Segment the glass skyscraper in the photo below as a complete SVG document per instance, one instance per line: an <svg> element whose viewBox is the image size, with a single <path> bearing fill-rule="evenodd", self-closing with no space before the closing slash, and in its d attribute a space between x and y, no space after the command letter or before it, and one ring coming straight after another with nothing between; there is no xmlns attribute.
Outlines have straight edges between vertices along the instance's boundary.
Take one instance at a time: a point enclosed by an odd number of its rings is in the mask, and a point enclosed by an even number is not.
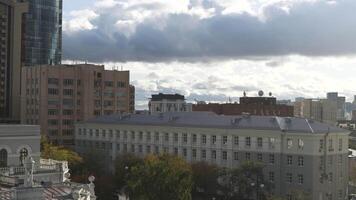
<svg viewBox="0 0 356 200"><path fill-rule="evenodd" d="M24 54L23 61L26 66L49 64L52 65L56 64L60 64L62 55L62 10L63 0L28 0L29 4L29 11L26 17L25 29L24 48Z"/></svg>

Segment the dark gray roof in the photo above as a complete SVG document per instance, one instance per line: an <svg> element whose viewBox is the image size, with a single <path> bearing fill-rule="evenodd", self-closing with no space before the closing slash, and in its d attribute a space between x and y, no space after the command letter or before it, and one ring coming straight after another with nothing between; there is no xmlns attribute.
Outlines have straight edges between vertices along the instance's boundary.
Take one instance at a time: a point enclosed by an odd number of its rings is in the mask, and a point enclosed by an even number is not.
<svg viewBox="0 0 356 200"><path fill-rule="evenodd" d="M217 115L211 112L178 112L174 113L170 113L154 114L150 115L146 114L140 114L122 115L116 114L108 116L102 116L95 119L88 120L86 123L113 124L140 125L164 126L181 127L185 127L185 126L206 128L211 127L217 128L238 129L274 130L278 130L286 132L316 133L339 132L348 132L348 131L334 126L302 118L288 117L264 116L245 115L237 116L231 116Z"/></svg>

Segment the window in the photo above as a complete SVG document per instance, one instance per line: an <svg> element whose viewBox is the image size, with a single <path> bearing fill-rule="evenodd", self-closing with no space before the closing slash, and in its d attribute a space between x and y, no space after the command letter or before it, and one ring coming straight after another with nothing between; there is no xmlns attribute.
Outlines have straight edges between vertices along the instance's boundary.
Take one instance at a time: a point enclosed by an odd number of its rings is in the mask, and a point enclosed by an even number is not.
<svg viewBox="0 0 356 200"><path fill-rule="evenodd" d="M6 149L1 149L0 152L0 167L7 167L8 153Z"/></svg>
<svg viewBox="0 0 356 200"><path fill-rule="evenodd" d="M302 156L298 156L298 166L304 166L304 157Z"/></svg>
<svg viewBox="0 0 356 200"><path fill-rule="evenodd" d="M57 109L48 109L48 115L55 116L53 115L58 115L59 114L59 110Z"/></svg>
<svg viewBox="0 0 356 200"><path fill-rule="evenodd" d="M73 96L74 92L73 93L73 89L63 89L63 95L68 96Z"/></svg>
<svg viewBox="0 0 356 200"><path fill-rule="evenodd" d="M126 83L122 81L118 81L117 83L117 87L121 88L125 88L126 87Z"/></svg>
<svg viewBox="0 0 356 200"><path fill-rule="evenodd" d="M269 144L269 148L271 149L274 149L275 147L275 138L269 138L269 142L268 140Z"/></svg>
<svg viewBox="0 0 356 200"><path fill-rule="evenodd" d="M195 158L197 157L197 150L196 149L192 149L192 157Z"/></svg>
<svg viewBox="0 0 356 200"><path fill-rule="evenodd" d="M131 145L131 152L134 153L135 151L135 145Z"/></svg>
<svg viewBox="0 0 356 200"><path fill-rule="evenodd" d="M143 140L143 132L141 130L139 133L139 139L140 141Z"/></svg>
<svg viewBox="0 0 356 200"><path fill-rule="evenodd" d="M58 85L59 84L59 80L56 78L48 78L48 84L54 85Z"/></svg>
<svg viewBox="0 0 356 200"><path fill-rule="evenodd" d="M63 115L73 115L73 110L70 110L66 109L62 111Z"/></svg>
<svg viewBox="0 0 356 200"><path fill-rule="evenodd" d="M329 151L333 151L333 140L331 139L329 139L329 143L328 148Z"/></svg>
<svg viewBox="0 0 356 200"><path fill-rule="evenodd" d="M298 139L298 148L301 149L304 147L304 141L302 139Z"/></svg>
<svg viewBox="0 0 356 200"><path fill-rule="evenodd" d="M269 181L273 183L275 180L275 176L274 172L269 172Z"/></svg>
<svg viewBox="0 0 356 200"><path fill-rule="evenodd" d="M234 152L234 160L237 161L239 159L238 152Z"/></svg>
<svg viewBox="0 0 356 200"><path fill-rule="evenodd" d="M64 79L63 81L63 85L67 86L72 85L73 85L74 81L73 79Z"/></svg>
<svg viewBox="0 0 356 200"><path fill-rule="evenodd" d="M246 137L245 140L245 145L246 147L250 147L251 145L251 138L250 137Z"/></svg>
<svg viewBox="0 0 356 200"><path fill-rule="evenodd" d="M222 154L222 158L223 160L227 160L227 151L223 151Z"/></svg>
<svg viewBox="0 0 356 200"><path fill-rule="evenodd" d="M338 163L341 165L343 162L343 156L342 155L338 155Z"/></svg>
<svg viewBox="0 0 356 200"><path fill-rule="evenodd" d="M147 145L149 146L146 146L146 151L148 154L151 153L151 146Z"/></svg>
<svg viewBox="0 0 356 200"><path fill-rule="evenodd" d="M164 140L167 142L169 141L169 133L165 133L164 139L165 138Z"/></svg>
<svg viewBox="0 0 356 200"><path fill-rule="evenodd" d="M155 141L159 141L159 132L155 132Z"/></svg>
<svg viewBox="0 0 356 200"><path fill-rule="evenodd" d="M178 148L174 148L174 155L178 155Z"/></svg>
<svg viewBox="0 0 356 200"><path fill-rule="evenodd" d="M251 159L251 155L248 151L246 154L245 152L245 160L250 160Z"/></svg>
<svg viewBox="0 0 356 200"><path fill-rule="evenodd" d="M140 152L138 153L142 153L143 152L142 145L139 145L138 151Z"/></svg>
<svg viewBox="0 0 356 200"><path fill-rule="evenodd" d="M195 144L197 141L197 136L198 135L194 134L192 136L192 142Z"/></svg>
<svg viewBox="0 0 356 200"><path fill-rule="evenodd" d="M201 155L202 159L206 159L206 150L202 150L201 153Z"/></svg>
<svg viewBox="0 0 356 200"><path fill-rule="evenodd" d="M216 150L212 150L211 153L211 157L212 159L216 159Z"/></svg>
<svg viewBox="0 0 356 200"><path fill-rule="evenodd" d="M288 138L287 141L287 148L290 149L293 147L293 143L292 139Z"/></svg>
<svg viewBox="0 0 356 200"><path fill-rule="evenodd" d="M328 176L329 182L333 182L333 173L331 171Z"/></svg>
<svg viewBox="0 0 356 200"><path fill-rule="evenodd" d="M151 134L152 133L148 132L146 134L146 139L147 141L151 141Z"/></svg>
<svg viewBox="0 0 356 200"><path fill-rule="evenodd" d="M262 148L263 144L263 140L260 136L258 139L257 137L257 146L260 148Z"/></svg>
<svg viewBox="0 0 356 200"><path fill-rule="evenodd" d="M342 151L343 145L343 140L341 139L339 139L339 143L338 148L339 151Z"/></svg>
<svg viewBox="0 0 356 200"><path fill-rule="evenodd" d="M333 158L330 154L328 157L328 164L331 165L333 164Z"/></svg>
<svg viewBox="0 0 356 200"><path fill-rule="evenodd" d="M48 95L58 95L59 94L59 90L54 88L48 88Z"/></svg>
<svg viewBox="0 0 356 200"><path fill-rule="evenodd" d="M53 119L49 119L48 121L48 125L51 126L59 125L58 124L58 120Z"/></svg>
<svg viewBox="0 0 356 200"><path fill-rule="evenodd" d="M302 174L298 174L298 184L303 184L304 182L304 176Z"/></svg>
<svg viewBox="0 0 356 200"><path fill-rule="evenodd" d="M74 125L74 121L72 120L64 119L62 122L63 125L70 126Z"/></svg>
<svg viewBox="0 0 356 200"><path fill-rule="evenodd" d="M127 140L127 131L124 131L123 138L125 140Z"/></svg>
<svg viewBox="0 0 356 200"><path fill-rule="evenodd" d="M155 146L155 154L159 154L159 146Z"/></svg>
<svg viewBox="0 0 356 200"><path fill-rule="evenodd" d="M111 81L105 81L104 83L105 87L113 87L114 83Z"/></svg>
<svg viewBox="0 0 356 200"><path fill-rule="evenodd" d="M319 146L319 152L323 152L322 151L324 148L324 140L322 139L320 139Z"/></svg>
<svg viewBox="0 0 356 200"><path fill-rule="evenodd" d="M257 156L258 161L262 161L263 159L263 157L261 153L258 153Z"/></svg>
<svg viewBox="0 0 356 200"><path fill-rule="evenodd" d="M202 135L202 144L206 144L206 135Z"/></svg>
<svg viewBox="0 0 356 200"><path fill-rule="evenodd" d="M73 106L74 104L74 103L73 99L63 99L63 105L66 106Z"/></svg>
<svg viewBox="0 0 356 200"><path fill-rule="evenodd" d="M228 136L223 136L222 144L225 145L226 145L228 140Z"/></svg>
<svg viewBox="0 0 356 200"><path fill-rule="evenodd" d="M286 182L288 183L292 183L293 178L292 177L292 173L287 173L286 176Z"/></svg>
<svg viewBox="0 0 356 200"><path fill-rule="evenodd" d="M131 139L134 140L135 140L135 132L133 131L131 131Z"/></svg>
<svg viewBox="0 0 356 200"><path fill-rule="evenodd" d="M270 154L269 157L269 162L270 164L274 164L275 163L275 159L274 154Z"/></svg>
<svg viewBox="0 0 356 200"><path fill-rule="evenodd" d="M183 133L183 143L187 143L188 141L187 137L187 133Z"/></svg>
<svg viewBox="0 0 356 200"><path fill-rule="evenodd" d="M178 142L178 133L174 133L174 142Z"/></svg>
<svg viewBox="0 0 356 200"><path fill-rule="evenodd" d="M238 136L234 136L234 145L238 146L239 144L239 137Z"/></svg>
<svg viewBox="0 0 356 200"><path fill-rule="evenodd" d="M287 156L287 165L292 165L292 156Z"/></svg>
<svg viewBox="0 0 356 200"><path fill-rule="evenodd" d="M185 148L183 148L183 156L186 157L187 157L187 149Z"/></svg>
<svg viewBox="0 0 356 200"><path fill-rule="evenodd" d="M216 142L216 136L214 135L212 136L211 137L211 144L213 144L213 146Z"/></svg>

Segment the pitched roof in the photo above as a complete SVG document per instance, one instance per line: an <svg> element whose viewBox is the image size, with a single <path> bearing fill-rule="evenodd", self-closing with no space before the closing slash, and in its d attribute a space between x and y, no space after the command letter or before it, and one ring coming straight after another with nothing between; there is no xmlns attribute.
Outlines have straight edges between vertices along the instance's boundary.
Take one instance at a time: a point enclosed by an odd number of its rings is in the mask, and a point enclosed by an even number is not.
<svg viewBox="0 0 356 200"><path fill-rule="evenodd" d="M138 114L124 115L116 114L108 116L102 116L95 119L88 120L86 123L113 124L138 125L168 126L177 127L187 127L216 128L239 129L273 130L277 130L285 132L316 133L339 132L348 132L348 131L334 126L302 118L290 117L262 116L247 115L235 116L216 115L215 113L209 112L169 112L165 113L148 115L144 114Z"/></svg>

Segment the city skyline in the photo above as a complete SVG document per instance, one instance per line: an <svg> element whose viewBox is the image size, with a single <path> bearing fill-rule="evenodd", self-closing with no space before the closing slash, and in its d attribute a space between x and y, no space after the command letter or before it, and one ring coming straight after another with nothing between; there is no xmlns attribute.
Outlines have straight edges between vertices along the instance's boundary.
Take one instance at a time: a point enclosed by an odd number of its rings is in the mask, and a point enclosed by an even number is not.
<svg viewBox="0 0 356 200"><path fill-rule="evenodd" d="M100 1L79 1L75 3L64 1L64 27L63 50L65 62L76 60L103 63L108 67L117 66L131 71L133 83L136 87L138 106L146 105L147 99L151 93L163 92L182 93L189 99L220 101L227 101L228 97L239 97L245 89L251 95L255 95L258 90L270 91L280 99L292 99L299 96L323 98L328 91L337 91L351 102L356 91L352 86L355 82L352 75L356 70L351 67L356 65L354 39L353 21L348 19L354 16L355 2L349 0L337 1L277 1L231 1L227 0L166 2L162 1L123 1L104 0ZM77 48L86 49L85 53ZM94 47L100 51L92 51Z"/></svg>

